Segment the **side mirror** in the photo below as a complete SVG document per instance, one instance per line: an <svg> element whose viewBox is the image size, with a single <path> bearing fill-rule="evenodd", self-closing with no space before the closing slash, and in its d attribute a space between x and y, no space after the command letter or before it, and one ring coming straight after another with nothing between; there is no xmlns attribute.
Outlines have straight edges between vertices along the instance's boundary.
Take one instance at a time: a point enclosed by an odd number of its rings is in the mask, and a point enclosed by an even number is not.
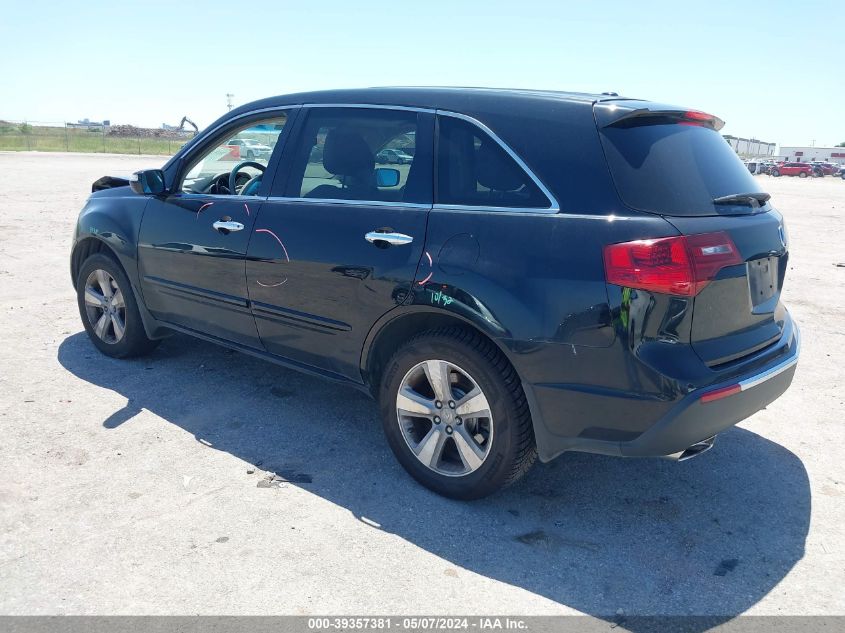
<svg viewBox="0 0 845 633"><path fill-rule="evenodd" d="M129 178L129 185L132 191L140 195L159 195L165 193L166 189L165 184L165 179L163 171L159 169L151 169L133 173Z"/></svg>
<svg viewBox="0 0 845 633"><path fill-rule="evenodd" d="M400 181L400 174L399 170L390 168L377 168L375 171L376 183L377 187L394 187L398 185Z"/></svg>

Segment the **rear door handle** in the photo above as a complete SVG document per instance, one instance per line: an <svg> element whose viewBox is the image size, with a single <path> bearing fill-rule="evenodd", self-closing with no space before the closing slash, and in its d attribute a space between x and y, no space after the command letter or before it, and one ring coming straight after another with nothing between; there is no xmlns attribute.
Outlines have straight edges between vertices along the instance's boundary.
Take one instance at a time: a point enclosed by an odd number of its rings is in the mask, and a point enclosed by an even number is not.
<svg viewBox="0 0 845 633"><path fill-rule="evenodd" d="M365 238L369 243L384 242L393 245L405 245L413 242L413 237L405 234L394 232L381 232L377 230L365 233Z"/></svg>
<svg viewBox="0 0 845 633"><path fill-rule="evenodd" d="M240 222L223 220L218 220L213 223L213 228L218 231L225 234L232 232L240 231L244 229L244 225Z"/></svg>

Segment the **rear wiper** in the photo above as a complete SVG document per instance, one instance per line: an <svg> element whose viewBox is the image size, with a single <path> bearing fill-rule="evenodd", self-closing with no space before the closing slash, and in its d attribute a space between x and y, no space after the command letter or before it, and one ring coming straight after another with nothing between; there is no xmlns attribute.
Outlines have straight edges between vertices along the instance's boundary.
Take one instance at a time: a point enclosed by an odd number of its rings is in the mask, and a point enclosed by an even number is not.
<svg viewBox="0 0 845 633"><path fill-rule="evenodd" d="M753 207L758 207L766 203L771 198L770 194L762 192L757 193L746 193L732 194L714 198L712 202L715 204L746 204Z"/></svg>

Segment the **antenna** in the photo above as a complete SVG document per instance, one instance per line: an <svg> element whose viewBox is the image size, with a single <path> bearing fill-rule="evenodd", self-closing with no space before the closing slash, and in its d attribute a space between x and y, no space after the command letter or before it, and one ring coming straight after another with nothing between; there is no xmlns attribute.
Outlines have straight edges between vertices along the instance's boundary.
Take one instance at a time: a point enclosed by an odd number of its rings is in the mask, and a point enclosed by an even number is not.
<svg viewBox="0 0 845 633"><path fill-rule="evenodd" d="M230 112L231 111L233 107L233 99L235 95L231 93L226 93L227 104L227 108Z"/></svg>

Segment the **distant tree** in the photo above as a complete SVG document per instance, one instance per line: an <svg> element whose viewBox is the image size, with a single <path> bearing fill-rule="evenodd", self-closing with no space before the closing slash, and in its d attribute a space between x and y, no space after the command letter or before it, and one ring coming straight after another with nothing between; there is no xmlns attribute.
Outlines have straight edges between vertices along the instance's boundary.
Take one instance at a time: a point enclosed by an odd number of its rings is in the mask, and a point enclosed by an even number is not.
<svg viewBox="0 0 845 633"><path fill-rule="evenodd" d="M841 142L835 147L845 147L845 142Z"/></svg>
<svg viewBox="0 0 845 633"><path fill-rule="evenodd" d="M19 131L23 134L31 134L32 132L32 126L26 123L24 123L19 126Z"/></svg>

